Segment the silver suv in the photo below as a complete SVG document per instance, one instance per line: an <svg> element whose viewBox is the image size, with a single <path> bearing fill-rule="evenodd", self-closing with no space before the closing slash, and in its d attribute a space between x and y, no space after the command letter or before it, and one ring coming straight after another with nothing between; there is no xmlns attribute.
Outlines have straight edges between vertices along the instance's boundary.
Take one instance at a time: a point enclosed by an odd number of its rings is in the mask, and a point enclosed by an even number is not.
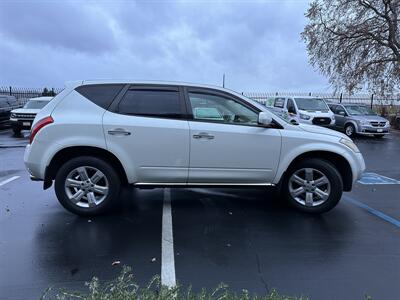
<svg viewBox="0 0 400 300"><path fill-rule="evenodd" d="M384 118L379 116L372 110L368 107L363 105L351 104L329 104L330 108L335 115L336 122L334 126L336 129L343 130L347 136L351 137L357 134L364 135L372 135L376 137L380 138L389 133L390 126L389 121Z"/></svg>
<svg viewBox="0 0 400 300"><path fill-rule="evenodd" d="M37 114L32 126L30 142L25 151L25 164L33 179L44 181L44 188L49 188L54 180L56 194L60 202L66 209L81 215L94 215L105 211L118 203L121 184L129 184L137 187L160 186L233 186L279 186L283 198L299 210L311 213L322 213L331 209L339 202L343 191L350 191L354 182L359 179L365 168L364 158L352 140L341 133L313 125L293 125L275 115L264 106L235 92L218 87L181 83L122 81L81 81L70 84Z"/></svg>

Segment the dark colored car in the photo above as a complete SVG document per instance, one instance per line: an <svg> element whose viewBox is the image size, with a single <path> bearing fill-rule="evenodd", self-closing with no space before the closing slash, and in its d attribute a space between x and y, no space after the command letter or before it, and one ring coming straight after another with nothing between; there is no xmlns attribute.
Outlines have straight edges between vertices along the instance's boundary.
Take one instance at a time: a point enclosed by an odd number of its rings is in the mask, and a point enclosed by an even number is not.
<svg viewBox="0 0 400 300"><path fill-rule="evenodd" d="M11 114L11 110L18 108L20 106L17 100L14 96L4 95L0 95L0 125L2 125L9 124L10 114Z"/></svg>

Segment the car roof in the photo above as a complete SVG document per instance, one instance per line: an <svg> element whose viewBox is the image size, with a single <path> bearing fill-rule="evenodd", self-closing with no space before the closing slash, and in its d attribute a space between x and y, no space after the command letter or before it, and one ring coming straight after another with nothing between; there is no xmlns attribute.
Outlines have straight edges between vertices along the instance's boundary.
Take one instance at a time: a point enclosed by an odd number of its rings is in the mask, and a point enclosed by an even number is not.
<svg viewBox="0 0 400 300"><path fill-rule="evenodd" d="M144 80L122 79L87 79L89 80L75 81L70 81L65 83L66 86L77 87L77 86L93 84L135 84L139 85L141 84L146 85L150 85L183 86L203 88L208 88L227 92L239 94L232 90L222 87L214 85L194 83L175 81L166 81L158 80L160 81Z"/></svg>
<svg viewBox="0 0 400 300"><path fill-rule="evenodd" d="M49 101L55 97L45 96L40 97L30 98L29 101Z"/></svg>

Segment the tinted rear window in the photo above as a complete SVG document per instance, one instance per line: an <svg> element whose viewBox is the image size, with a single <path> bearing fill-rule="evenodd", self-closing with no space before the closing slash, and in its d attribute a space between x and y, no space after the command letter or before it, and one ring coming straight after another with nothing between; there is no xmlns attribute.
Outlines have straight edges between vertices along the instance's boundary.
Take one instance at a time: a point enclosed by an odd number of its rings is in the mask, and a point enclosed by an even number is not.
<svg viewBox="0 0 400 300"><path fill-rule="evenodd" d="M119 104L117 112L130 115L146 116L168 118L180 118L181 116L180 100L178 91L170 90L164 90L135 89L129 90L127 92Z"/></svg>
<svg viewBox="0 0 400 300"><path fill-rule="evenodd" d="M102 108L107 109L110 105L114 99L124 86L123 84L103 84L101 85L85 85L77 87L75 90L83 96Z"/></svg>

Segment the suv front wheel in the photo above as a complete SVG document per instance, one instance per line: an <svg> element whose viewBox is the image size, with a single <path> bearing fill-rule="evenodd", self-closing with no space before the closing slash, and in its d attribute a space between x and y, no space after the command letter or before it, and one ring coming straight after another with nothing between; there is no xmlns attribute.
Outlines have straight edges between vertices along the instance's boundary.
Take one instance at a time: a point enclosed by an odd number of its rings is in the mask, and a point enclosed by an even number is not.
<svg viewBox="0 0 400 300"><path fill-rule="evenodd" d="M64 163L56 174L55 183L55 191L58 199L62 206L71 212L79 215L86 216L97 215L105 212L111 209L118 201L121 183L118 174L109 163L99 158L83 156L71 159Z"/></svg>
<svg viewBox="0 0 400 300"><path fill-rule="evenodd" d="M297 164L288 171L282 186L284 196L289 203L291 205L304 212L317 214L327 212L336 206L342 196L343 184L341 176L335 167L327 161L322 159L308 159Z"/></svg>

